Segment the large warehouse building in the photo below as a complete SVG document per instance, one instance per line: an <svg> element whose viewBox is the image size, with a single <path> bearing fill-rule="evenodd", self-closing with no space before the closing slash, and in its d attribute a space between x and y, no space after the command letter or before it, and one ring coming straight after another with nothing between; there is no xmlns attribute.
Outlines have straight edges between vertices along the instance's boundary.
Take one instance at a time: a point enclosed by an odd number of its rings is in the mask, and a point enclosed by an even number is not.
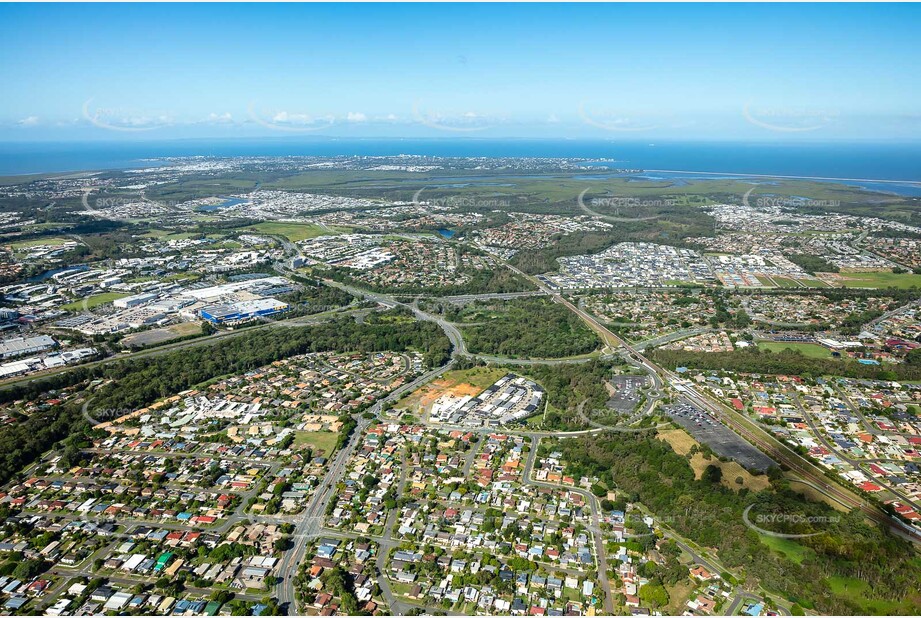
<svg viewBox="0 0 921 618"><path fill-rule="evenodd" d="M52 348L57 345L56 341L51 337L46 335L41 335L26 338L22 337L0 341L0 358L4 359L22 355L39 353Z"/></svg>
<svg viewBox="0 0 921 618"><path fill-rule="evenodd" d="M264 298L253 300L242 301L226 304L220 304L203 307L200 311L201 317L215 324L230 324L279 313L289 310L290 306L286 303L273 298Z"/></svg>

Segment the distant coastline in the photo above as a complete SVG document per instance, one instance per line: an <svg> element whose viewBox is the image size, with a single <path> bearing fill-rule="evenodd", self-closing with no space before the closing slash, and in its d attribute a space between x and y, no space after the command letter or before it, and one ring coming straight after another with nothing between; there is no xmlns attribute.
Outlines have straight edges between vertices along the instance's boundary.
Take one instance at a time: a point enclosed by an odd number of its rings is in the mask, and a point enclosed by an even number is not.
<svg viewBox="0 0 921 618"><path fill-rule="evenodd" d="M266 138L231 140L186 140L135 142L0 142L0 175L4 176L150 167L165 158L197 156L226 157L281 156L393 156L404 154L450 157L512 157L605 159L620 168L644 169L648 173L667 173L673 175L724 175L754 177L781 177L849 182L899 184L921 183L921 143L850 143L698 142L689 141L656 143L589 140L500 139L367 139L287 140Z"/></svg>

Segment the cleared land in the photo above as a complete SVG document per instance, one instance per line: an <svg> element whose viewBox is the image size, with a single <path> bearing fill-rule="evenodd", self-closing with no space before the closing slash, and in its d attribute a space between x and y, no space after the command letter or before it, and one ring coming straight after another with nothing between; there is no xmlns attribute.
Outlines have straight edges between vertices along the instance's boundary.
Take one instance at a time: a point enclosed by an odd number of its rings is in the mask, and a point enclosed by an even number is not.
<svg viewBox="0 0 921 618"><path fill-rule="evenodd" d="M275 222L264 222L247 228L260 233L284 236L293 242L296 242L332 233L319 226L310 224L287 223Z"/></svg>
<svg viewBox="0 0 921 618"><path fill-rule="evenodd" d="M807 279L795 279L775 276L771 277L778 287L785 288L791 288L810 287L821 288L828 287L825 283L819 280Z"/></svg>
<svg viewBox="0 0 921 618"><path fill-rule="evenodd" d="M757 343L760 350L769 350L772 352L780 352L786 349L792 350L800 353L807 357L814 358L832 358L831 351L821 345L812 343L788 342L769 342L766 341Z"/></svg>
<svg viewBox="0 0 921 618"><path fill-rule="evenodd" d="M406 409L413 413L428 413L433 403L440 397L447 394L458 396L470 395L475 396L506 374L506 370L484 367L476 367L471 369L449 371L436 380L418 389L405 397L396 404L396 408Z"/></svg>
<svg viewBox="0 0 921 618"><path fill-rule="evenodd" d="M197 322L185 322L183 323L137 333L127 336L122 340L122 344L129 347L142 347L161 343L182 337L194 335L201 333L201 324Z"/></svg>
<svg viewBox="0 0 921 618"><path fill-rule="evenodd" d="M884 288L893 287L901 289L905 289L913 287L921 287L921 275L907 273L899 274L888 272L866 272L864 273L842 273L839 281L844 287L853 288Z"/></svg>
<svg viewBox="0 0 921 618"><path fill-rule="evenodd" d="M865 615L885 615L912 614L908 600L902 602L878 600L867 598L873 594L867 582L855 578L843 577L830 577L827 581L833 593L846 598L855 604ZM920 593L916 592L915 597Z"/></svg>
<svg viewBox="0 0 921 618"><path fill-rule="evenodd" d="M70 241L71 239L59 237L52 237L48 238L42 238L30 240L14 242L8 245L15 250L20 250L38 246L57 245Z"/></svg>
<svg viewBox="0 0 921 618"><path fill-rule="evenodd" d="M329 431L296 431L293 445L295 448L307 446L310 447L314 455L327 457L332 453L338 439L338 433Z"/></svg>
<svg viewBox="0 0 921 618"><path fill-rule="evenodd" d="M775 551L783 554L796 563L801 564L813 551L809 548L791 539L782 538L761 534L758 535L761 542Z"/></svg>
<svg viewBox="0 0 921 618"><path fill-rule="evenodd" d="M114 292L109 292L91 296L83 300L79 300L62 306L62 308L71 311L80 311L84 309L84 300L86 301L86 309L92 309L103 304L110 303L115 300L129 296L130 294Z"/></svg>

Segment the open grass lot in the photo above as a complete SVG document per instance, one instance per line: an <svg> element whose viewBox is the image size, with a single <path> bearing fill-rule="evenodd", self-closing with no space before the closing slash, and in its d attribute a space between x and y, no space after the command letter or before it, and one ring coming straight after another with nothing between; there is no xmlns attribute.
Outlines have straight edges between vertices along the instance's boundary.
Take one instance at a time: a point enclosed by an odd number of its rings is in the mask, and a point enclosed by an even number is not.
<svg viewBox="0 0 921 618"><path fill-rule="evenodd" d="M200 334L202 332L201 327L201 322L185 322L164 327L143 331L126 336L121 342L124 346L137 348L162 343L183 337Z"/></svg>
<svg viewBox="0 0 921 618"><path fill-rule="evenodd" d="M801 279L794 279L782 277L776 277L771 277L778 287L785 288L793 288L808 287L821 288L828 287L825 283L819 280Z"/></svg>
<svg viewBox="0 0 921 618"><path fill-rule="evenodd" d="M86 309L92 309L96 307L127 296L130 294L115 292L107 292L88 297L86 300ZM71 311L82 311L84 308L82 299L62 306L62 308Z"/></svg>
<svg viewBox="0 0 921 618"><path fill-rule="evenodd" d="M785 288L795 288L800 287L799 283L796 280L788 278L774 276L776 277L772 277L773 280L778 287Z"/></svg>
<svg viewBox="0 0 921 618"><path fill-rule="evenodd" d="M319 226L310 224L271 222L265 222L246 228L260 233L284 236L293 242L296 242L313 238L330 233Z"/></svg>
<svg viewBox="0 0 921 618"><path fill-rule="evenodd" d="M32 247L52 245L55 245L67 242L72 239L57 237L50 237L48 238L43 238L14 242L9 245L11 247L15 250L24 250Z"/></svg>
<svg viewBox="0 0 921 618"><path fill-rule="evenodd" d="M844 287L853 288L885 288L892 287L902 289L906 289L912 287L921 287L921 275L913 274L909 273L897 274L890 272L861 272L857 273L842 273L840 282Z"/></svg>
<svg viewBox="0 0 921 618"><path fill-rule="evenodd" d="M868 615L912 615L911 604L906 600L901 602L881 600L866 598L873 594L868 583L859 579L846 577L831 577L827 580L832 593L846 598L860 608L861 613Z"/></svg>
<svg viewBox="0 0 921 618"><path fill-rule="evenodd" d="M696 478L700 479L708 465L717 465L722 471L721 485L736 490L744 488L753 491L761 491L767 489L771 484L766 474L754 475L735 461L723 462L714 457L706 460L701 453L696 453L689 461ZM682 429L665 429L658 432L657 437L667 442L677 454L684 456L689 453L692 447L699 444L692 436ZM741 484L736 482L737 477L743 479Z"/></svg>
<svg viewBox="0 0 921 618"><path fill-rule="evenodd" d="M816 502L823 502L835 509L842 512L847 512L848 510L845 506L823 493L804 483L800 479L790 472L785 472L784 476L790 484L791 488L798 493L803 494L809 500Z"/></svg>
<svg viewBox="0 0 921 618"><path fill-rule="evenodd" d="M695 474L696 478L700 479L708 466L714 465L720 468L722 473L721 484L729 489L738 490L744 488L756 492L765 490L770 487L770 481L766 474L753 475L736 461L721 461L715 457L707 459L699 452L690 459L689 463ZM741 483L737 482L736 479L741 479Z"/></svg>
<svg viewBox="0 0 921 618"><path fill-rule="evenodd" d="M309 446L316 455L322 452L322 456L327 457L332 453L338 438L338 433L329 431L296 431L293 446L295 447Z"/></svg>
<svg viewBox="0 0 921 618"><path fill-rule="evenodd" d="M783 554L796 563L801 564L813 551L809 548L796 542L795 540L760 534L759 537L761 542L775 551Z"/></svg>
<svg viewBox="0 0 921 618"><path fill-rule="evenodd" d="M779 352L788 349L799 352L807 357L814 358L829 358L832 356L830 350L820 345L812 343L782 342L763 341L757 343L760 350L769 350L772 352Z"/></svg>
<svg viewBox="0 0 921 618"><path fill-rule="evenodd" d="M665 615L681 615L686 608L686 604L695 588L694 583L689 579L685 579L677 582L676 584L666 587L669 597L669 603L664 609Z"/></svg>

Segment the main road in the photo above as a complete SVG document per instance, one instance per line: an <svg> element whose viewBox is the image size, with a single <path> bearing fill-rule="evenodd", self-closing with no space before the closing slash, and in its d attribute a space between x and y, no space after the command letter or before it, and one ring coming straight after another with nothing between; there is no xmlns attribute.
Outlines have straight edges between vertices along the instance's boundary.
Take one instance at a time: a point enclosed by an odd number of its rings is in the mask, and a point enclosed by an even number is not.
<svg viewBox="0 0 921 618"><path fill-rule="evenodd" d="M449 362L399 387L377 402L368 410L369 414L360 416L356 427L350 436L348 442L336 453L322 481L316 489L296 524L292 537L294 546L285 552L279 564L278 573L277 596L279 604L287 609L288 615L298 615L294 582L299 565L305 554L310 540L319 534L327 507L335 494L335 489L345 473L348 461L360 442L364 432L382 410L384 404L396 400L449 370L456 363L452 358Z"/></svg>

